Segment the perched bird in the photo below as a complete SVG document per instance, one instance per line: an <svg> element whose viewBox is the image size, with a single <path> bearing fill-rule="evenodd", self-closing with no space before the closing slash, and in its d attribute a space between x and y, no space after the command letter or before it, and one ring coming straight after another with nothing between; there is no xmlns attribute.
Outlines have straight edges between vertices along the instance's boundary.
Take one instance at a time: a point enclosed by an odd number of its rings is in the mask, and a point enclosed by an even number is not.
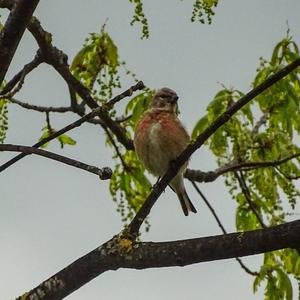
<svg viewBox="0 0 300 300"><path fill-rule="evenodd" d="M134 144L136 153L139 159L147 170L155 176L160 177L164 175L168 169L172 161L175 160L186 147L189 142L190 138L187 132L177 117L178 113L178 95L172 90L166 87L157 91L152 100L150 109L146 111L139 121L136 127L135 132ZM189 212L197 212L186 192L183 180L183 174L187 166L187 163L181 167L181 168L175 177L171 181L169 185L179 198L183 212L187 216Z"/></svg>

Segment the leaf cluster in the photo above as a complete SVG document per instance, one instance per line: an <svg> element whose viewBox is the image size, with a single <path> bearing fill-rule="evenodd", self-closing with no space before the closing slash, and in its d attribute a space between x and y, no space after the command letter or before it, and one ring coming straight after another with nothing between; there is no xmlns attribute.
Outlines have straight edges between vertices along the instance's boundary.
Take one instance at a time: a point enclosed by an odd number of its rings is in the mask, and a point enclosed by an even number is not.
<svg viewBox="0 0 300 300"><path fill-rule="evenodd" d="M211 24L212 20L212 16L215 14L213 10L213 8L217 6L218 4L218 0L196 0L193 6L193 8L191 20L193 22L198 21L203 24L206 22L208 22L208 24Z"/></svg>
<svg viewBox="0 0 300 300"><path fill-rule="evenodd" d="M91 90L94 96L99 103L103 103L113 96L113 89L121 87L120 78L118 73L118 69L122 63L119 58L118 50L113 40L105 30L105 26L104 25L99 33L91 33L87 39L86 39L82 49L77 54L73 60L70 69L73 75L83 83L87 87Z"/></svg>
<svg viewBox="0 0 300 300"><path fill-rule="evenodd" d="M135 7L134 12L134 14L131 22L130 23L132 26L136 23L140 23L142 27L142 34L141 38L143 39L145 38L149 38L150 35L148 21L145 15L143 8L143 4L141 0L129 0L129 2L133 3Z"/></svg>

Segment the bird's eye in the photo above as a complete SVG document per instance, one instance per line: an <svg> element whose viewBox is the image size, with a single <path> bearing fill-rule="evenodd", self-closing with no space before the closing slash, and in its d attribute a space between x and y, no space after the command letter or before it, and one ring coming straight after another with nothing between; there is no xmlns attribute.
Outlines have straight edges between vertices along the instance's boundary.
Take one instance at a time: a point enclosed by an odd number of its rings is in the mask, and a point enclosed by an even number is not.
<svg viewBox="0 0 300 300"><path fill-rule="evenodd" d="M160 98L165 99L167 98L167 95L161 95Z"/></svg>

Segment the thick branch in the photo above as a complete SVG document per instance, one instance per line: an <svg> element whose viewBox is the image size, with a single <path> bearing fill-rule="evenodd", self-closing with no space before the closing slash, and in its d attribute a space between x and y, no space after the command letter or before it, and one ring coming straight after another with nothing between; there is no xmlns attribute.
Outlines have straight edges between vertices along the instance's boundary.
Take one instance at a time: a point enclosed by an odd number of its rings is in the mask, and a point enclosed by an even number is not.
<svg viewBox="0 0 300 300"><path fill-rule="evenodd" d="M12 59L14 55L18 45L35 9L39 2L39 0L17 0L15 4L10 13L4 27L1 32L0 37L0 86L3 81Z"/></svg>
<svg viewBox="0 0 300 300"><path fill-rule="evenodd" d="M127 249L123 249L120 245L120 237L116 237L112 240L99 247L77 260L29 292L18 298L24 300L35 298L35 295L43 294L43 300L55 300L64 298L97 276L108 270L116 270L120 268L129 268L136 269L157 268L175 266L183 266L202 262L239 257L263 253L285 248L294 248L299 247L300 221L295 221L266 229L237 233L169 242L156 243L152 242L137 243Z"/></svg>
<svg viewBox="0 0 300 300"><path fill-rule="evenodd" d="M182 165L186 162L193 153L202 146L204 142L234 115L238 111L244 106L257 96L284 77L290 73L300 65L300 57L293 62L268 78L268 79L250 91L221 115L207 128L197 137L195 141L189 145L172 164L166 173L156 185L144 203L140 210L139 210L129 226L128 231L130 235L135 236L137 235L141 225L160 195L165 189L168 184L177 173Z"/></svg>
<svg viewBox="0 0 300 300"><path fill-rule="evenodd" d="M106 167L105 167L101 169L97 167L83 163L79 161L60 155L44 150L26 146L7 144L0 144L0 152L3 151L21 152L27 154L27 155L32 154L38 155L44 157L57 161L61 163L69 165L73 167L81 169L94 174L98 175L100 179L105 180L110 178L112 174L112 170L110 168Z"/></svg>

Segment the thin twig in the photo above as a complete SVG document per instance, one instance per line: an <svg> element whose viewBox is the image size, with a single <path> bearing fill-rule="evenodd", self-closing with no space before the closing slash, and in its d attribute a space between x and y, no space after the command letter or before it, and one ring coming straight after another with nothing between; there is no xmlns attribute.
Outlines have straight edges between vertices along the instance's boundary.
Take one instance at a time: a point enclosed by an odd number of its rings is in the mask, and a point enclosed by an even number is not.
<svg viewBox="0 0 300 300"><path fill-rule="evenodd" d="M26 75L29 74L29 73L43 62L43 58L40 52L41 51L38 51L33 60L29 63L25 65L24 65L23 69L16 74L6 85L0 93L0 99L9 99L13 97L16 93L20 91L23 85ZM16 87L14 86L18 83Z"/></svg>
<svg viewBox="0 0 300 300"><path fill-rule="evenodd" d="M202 192L194 181L190 180L192 184L197 192L201 197L213 215L216 221L224 234L227 234L227 232L220 219L213 208L208 200ZM253 276L258 276L259 274L260 273L251 270L247 267L239 257L235 257L236 261L240 264L241 268L247 273Z"/></svg>
<svg viewBox="0 0 300 300"><path fill-rule="evenodd" d="M124 160L124 159L116 143L115 142L113 137L109 130L110 129L104 128L105 131L108 137L116 152L116 153L120 160L123 166L124 170L128 172L129 170L129 168Z"/></svg>
<svg viewBox="0 0 300 300"><path fill-rule="evenodd" d="M208 200L202 192L194 181L190 180L190 181L197 192L201 197L211 212L215 219L222 232L225 234L227 233L225 228L222 224L221 221L216 213L214 209L211 205Z"/></svg>
<svg viewBox="0 0 300 300"><path fill-rule="evenodd" d="M26 146L19 145L5 144L0 144L0 151L4 151L21 152L27 155L33 154L45 157L71 166L77 168L81 169L94 174L98 175L100 179L105 180L110 178L112 174L112 170L110 168L106 167L105 167L101 169L97 167L83 163L79 161L70 158L57 154L44 150Z"/></svg>
<svg viewBox="0 0 300 300"><path fill-rule="evenodd" d="M51 126L49 112L46 112L46 120L47 128L50 135L53 131L52 127Z"/></svg>
<svg viewBox="0 0 300 300"><path fill-rule="evenodd" d="M74 90L70 85L68 85L70 97L70 102L72 110L72 111L77 113L78 115L83 116L85 113L85 102L83 101L79 104L77 100L76 92Z"/></svg>
<svg viewBox="0 0 300 300"><path fill-rule="evenodd" d="M118 123L122 123L128 121L132 116L133 115L129 115L127 116L119 117L114 120Z"/></svg>
<svg viewBox="0 0 300 300"><path fill-rule="evenodd" d="M50 107L44 106L40 106L23 102L14 98L11 98L7 100L9 101L9 102L20 106L21 107L30 110L32 110L43 113L46 112L54 112L59 113L72 112L72 108L70 107L56 107L48 106Z"/></svg>
<svg viewBox="0 0 300 300"><path fill-rule="evenodd" d="M248 203L249 207L256 217L262 228L267 228L267 227L264 223L261 217L257 211L255 206L251 198L251 195L246 183L245 179L241 171L239 172L234 172L234 174L239 183L241 189L245 197L246 202Z"/></svg>
<svg viewBox="0 0 300 300"><path fill-rule="evenodd" d="M141 90L145 88L145 86L143 82L142 81L138 81L136 84L127 90L126 91L126 95L124 96L128 97L132 96L133 92L137 90ZM114 105L123 99L125 97L122 95L120 95L107 102L106 106L110 109L114 107Z"/></svg>
<svg viewBox="0 0 300 300"><path fill-rule="evenodd" d="M298 180L300 177L300 176L295 176L297 175L293 176L289 175L283 172L279 167L275 167L276 170L283 176L287 179L290 180Z"/></svg>

